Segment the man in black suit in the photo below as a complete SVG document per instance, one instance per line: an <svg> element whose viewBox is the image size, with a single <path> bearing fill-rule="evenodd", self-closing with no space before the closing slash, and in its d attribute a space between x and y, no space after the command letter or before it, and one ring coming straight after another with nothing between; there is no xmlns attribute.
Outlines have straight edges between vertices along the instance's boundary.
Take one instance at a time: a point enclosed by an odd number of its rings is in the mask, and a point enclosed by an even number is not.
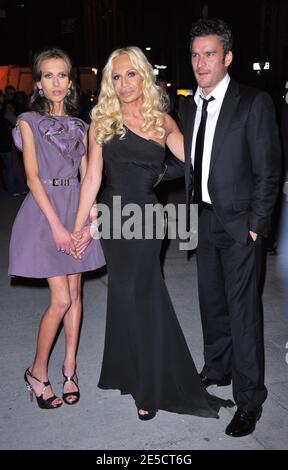
<svg viewBox="0 0 288 470"><path fill-rule="evenodd" d="M238 437L252 433L262 412L262 405L268 395L264 382L264 357L259 280L261 264L262 238L267 236L271 217L279 186L280 164L280 149L278 132L272 100L267 93L238 84L228 75L228 68L232 61L232 34L228 26L221 20L200 19L192 25L190 42L193 71L198 84L194 99L187 102L182 114L182 128L184 135L185 159L185 179L187 207L192 203L198 203L198 237L197 258L199 298L204 341L204 367L200 375L204 385L229 385L232 379L234 399L238 409L226 430L227 435ZM164 180L173 177L173 170L169 165Z"/></svg>

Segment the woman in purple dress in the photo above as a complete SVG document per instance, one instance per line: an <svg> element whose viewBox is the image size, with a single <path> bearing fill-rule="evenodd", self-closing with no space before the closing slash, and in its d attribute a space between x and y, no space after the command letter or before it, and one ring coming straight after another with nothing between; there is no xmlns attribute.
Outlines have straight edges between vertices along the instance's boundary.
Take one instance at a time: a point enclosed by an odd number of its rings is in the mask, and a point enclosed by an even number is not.
<svg viewBox="0 0 288 470"><path fill-rule="evenodd" d="M15 220L11 237L9 275L38 278L46 278L50 289L50 303L41 320L37 342L36 353L32 367L26 370L24 378L32 398L34 393L39 407L47 409L57 408L63 404L62 400L54 395L48 377L48 360L51 349L60 325L63 319L66 342L65 358L63 365L63 401L69 405L77 403L80 397L76 368L76 354L79 337L79 330L81 315L81 273L99 268L106 263L98 240L92 240L82 258L77 260L68 255L76 249L70 234L73 227L78 204L80 187L78 179L79 169L81 182L87 169L86 143L87 124L77 117L77 95L70 58L60 49L48 49L36 55L33 67L33 93L30 100L30 112L23 113L18 118L17 125L13 132L14 139L18 148L22 150L27 180L30 192L24 201ZM89 225L82 235L83 240L91 241Z"/></svg>

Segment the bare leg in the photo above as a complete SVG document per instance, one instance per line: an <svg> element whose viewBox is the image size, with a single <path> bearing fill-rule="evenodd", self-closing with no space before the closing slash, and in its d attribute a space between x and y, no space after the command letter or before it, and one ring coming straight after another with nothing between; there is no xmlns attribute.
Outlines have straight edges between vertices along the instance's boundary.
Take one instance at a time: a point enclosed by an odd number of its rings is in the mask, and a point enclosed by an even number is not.
<svg viewBox="0 0 288 470"><path fill-rule="evenodd" d="M63 366L65 375L71 377L75 373L76 363L76 355L78 344L82 309L81 300L81 274L68 275L69 290L71 301L71 305L64 317L64 326L66 341L65 357ZM78 389L72 381L65 382L64 393L74 392L78 390ZM72 396L67 399L72 402L76 400L76 396ZM77 383L77 378L73 378Z"/></svg>
<svg viewBox="0 0 288 470"><path fill-rule="evenodd" d="M50 290L50 305L44 313L40 324L37 342L36 353L31 371L32 375L33 375L43 382L48 380L48 362L49 354L59 327L64 316L71 304L71 300L69 290L69 285L67 276L56 276L47 279ZM38 396L42 393L42 386L36 381L30 378L29 381ZM45 390L43 398L46 399L54 395L50 386ZM53 405L62 401L58 398L53 401Z"/></svg>

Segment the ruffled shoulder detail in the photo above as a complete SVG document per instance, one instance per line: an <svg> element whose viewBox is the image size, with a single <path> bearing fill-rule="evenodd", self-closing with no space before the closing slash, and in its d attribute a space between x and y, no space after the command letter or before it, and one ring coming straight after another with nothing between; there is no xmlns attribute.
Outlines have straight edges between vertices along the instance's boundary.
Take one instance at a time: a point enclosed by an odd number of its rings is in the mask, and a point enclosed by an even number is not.
<svg viewBox="0 0 288 470"><path fill-rule="evenodd" d="M17 119L16 125L14 128L12 132L14 142L16 147L21 151L23 150L23 146L21 132L19 127L19 123L20 121L24 121L28 123L31 128L32 131L33 129L33 117L34 113L32 112L25 112L21 114L17 117Z"/></svg>
<svg viewBox="0 0 288 470"><path fill-rule="evenodd" d="M38 123L38 129L41 136L48 142L68 161L73 165L75 158L83 156L86 150L83 141L89 126L80 119L75 117L59 117L48 115L42 116Z"/></svg>

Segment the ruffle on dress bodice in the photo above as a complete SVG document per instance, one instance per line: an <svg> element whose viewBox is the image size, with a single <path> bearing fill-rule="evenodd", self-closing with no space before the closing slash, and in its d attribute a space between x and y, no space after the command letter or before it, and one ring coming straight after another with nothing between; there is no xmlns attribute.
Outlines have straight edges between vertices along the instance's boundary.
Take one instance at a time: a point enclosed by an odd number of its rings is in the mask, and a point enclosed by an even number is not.
<svg viewBox="0 0 288 470"><path fill-rule="evenodd" d="M39 132L39 136L45 140L57 150L61 155L64 158L73 166L73 162L77 157L82 156L85 152L85 148L83 141L85 135L87 131L88 125L78 118L69 116L57 116L46 115L44 116L38 115L39 117L35 125ZM20 129L17 124L13 131L13 136L16 147L22 151L23 147L22 139ZM25 120L31 126L32 123L27 119L27 115L33 113L24 113L18 117L17 123L22 120Z"/></svg>

